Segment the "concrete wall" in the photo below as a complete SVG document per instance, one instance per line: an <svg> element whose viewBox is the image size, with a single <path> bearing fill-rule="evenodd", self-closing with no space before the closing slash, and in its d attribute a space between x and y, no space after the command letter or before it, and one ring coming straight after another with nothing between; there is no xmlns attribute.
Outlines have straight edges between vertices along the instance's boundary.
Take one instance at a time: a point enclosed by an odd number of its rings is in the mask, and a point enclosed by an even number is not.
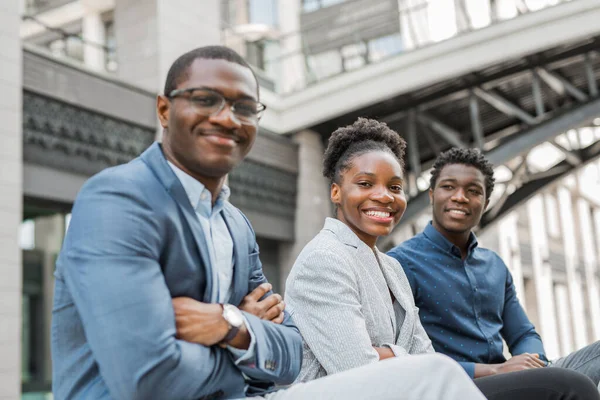
<svg viewBox="0 0 600 400"><path fill-rule="evenodd" d="M0 94L0 119L2 123L0 127L0 198L0 400L19 400L21 382L20 375L21 367L20 346L21 324L21 255L18 242L18 232L22 211L22 189L21 98L21 55L19 33L19 0L7 0L0 3L0 72Z"/></svg>
<svg viewBox="0 0 600 400"><path fill-rule="evenodd" d="M201 46L221 44L220 15L220 0L205 0L200 3L195 0L116 0L115 17L115 28L119 66L118 75L127 81L155 92L162 90L169 67L177 57L188 51Z"/></svg>

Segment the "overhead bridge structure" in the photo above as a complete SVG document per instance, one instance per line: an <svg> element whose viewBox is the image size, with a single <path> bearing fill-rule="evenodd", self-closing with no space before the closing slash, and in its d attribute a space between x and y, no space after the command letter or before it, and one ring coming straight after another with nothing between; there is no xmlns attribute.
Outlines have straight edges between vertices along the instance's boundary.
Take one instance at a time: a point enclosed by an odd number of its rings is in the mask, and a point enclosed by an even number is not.
<svg viewBox="0 0 600 400"><path fill-rule="evenodd" d="M386 122L407 140L407 165L409 205L402 222L409 223L428 207L428 171L439 152L455 147L479 147L496 166L505 165L510 171L509 178L497 186L498 190L480 226L485 228L548 185L598 157L600 153L600 143L597 136L584 142L564 134L578 128L600 125L600 24L600 2L593 0L576 0L472 32L332 78L278 99L265 123L291 131L308 128L320 133L324 142L336 128L351 123L359 116L374 118ZM544 170L536 170L527 163L528 153L543 143L549 143L562 154L557 163ZM306 126L306 121L317 121L311 126Z"/></svg>

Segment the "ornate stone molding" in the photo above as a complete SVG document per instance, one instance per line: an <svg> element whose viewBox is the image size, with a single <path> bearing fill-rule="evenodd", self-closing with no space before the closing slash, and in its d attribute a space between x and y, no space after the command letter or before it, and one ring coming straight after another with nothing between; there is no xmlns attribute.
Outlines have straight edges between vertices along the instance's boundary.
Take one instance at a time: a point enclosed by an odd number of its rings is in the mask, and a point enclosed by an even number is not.
<svg viewBox="0 0 600 400"><path fill-rule="evenodd" d="M151 127L144 127L82 108L27 90L23 92L23 156L25 162L89 177L105 168L128 162L140 154L154 141L155 129ZM265 159L281 157L273 152L285 150L290 162L297 162L297 150L292 144L278 142L273 144L263 143L262 162L249 157L229 175L229 185L232 191L231 202L254 217L252 222L257 228L257 234L292 240L294 233L293 228L296 204L297 173L291 168L284 169L277 166L283 161L271 162ZM262 142L269 142L269 138L262 138Z"/></svg>
<svg viewBox="0 0 600 400"><path fill-rule="evenodd" d="M231 200L233 204L244 210L251 210L263 214L274 216L293 221L296 207L296 174L261 164L251 160L246 160L229 174L229 185L232 191Z"/></svg>
<svg viewBox="0 0 600 400"><path fill-rule="evenodd" d="M153 142L155 134L154 128L140 126L103 115L25 90L23 96L23 155L26 162L85 175L92 175L105 168L127 162L139 155Z"/></svg>

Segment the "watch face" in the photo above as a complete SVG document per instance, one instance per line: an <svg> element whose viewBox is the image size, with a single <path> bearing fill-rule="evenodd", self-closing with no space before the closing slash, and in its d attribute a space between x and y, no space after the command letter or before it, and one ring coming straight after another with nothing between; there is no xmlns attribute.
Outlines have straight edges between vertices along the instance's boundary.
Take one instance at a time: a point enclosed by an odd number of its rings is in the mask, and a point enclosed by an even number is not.
<svg viewBox="0 0 600 400"><path fill-rule="evenodd" d="M243 323L243 318L241 312L235 306L229 305L225 305L224 308L223 317L227 320L229 324L236 327L240 327Z"/></svg>

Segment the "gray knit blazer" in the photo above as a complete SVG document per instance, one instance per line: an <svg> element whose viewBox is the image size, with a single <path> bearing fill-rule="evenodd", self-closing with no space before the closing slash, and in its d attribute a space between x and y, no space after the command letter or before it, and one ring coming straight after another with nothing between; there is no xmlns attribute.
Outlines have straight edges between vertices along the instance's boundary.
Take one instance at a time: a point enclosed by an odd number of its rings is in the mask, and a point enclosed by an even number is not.
<svg viewBox="0 0 600 400"><path fill-rule="evenodd" d="M323 229L302 251L296 261L287 280L285 296L286 307L303 336L303 363L297 382L304 382L378 361L379 357L373 347L390 347L397 356L434 352L431 342L421 324L408 281L398 261L376 250L377 256L374 251L358 238L348 226L336 219L327 218ZM390 289L397 301L393 306Z"/></svg>

